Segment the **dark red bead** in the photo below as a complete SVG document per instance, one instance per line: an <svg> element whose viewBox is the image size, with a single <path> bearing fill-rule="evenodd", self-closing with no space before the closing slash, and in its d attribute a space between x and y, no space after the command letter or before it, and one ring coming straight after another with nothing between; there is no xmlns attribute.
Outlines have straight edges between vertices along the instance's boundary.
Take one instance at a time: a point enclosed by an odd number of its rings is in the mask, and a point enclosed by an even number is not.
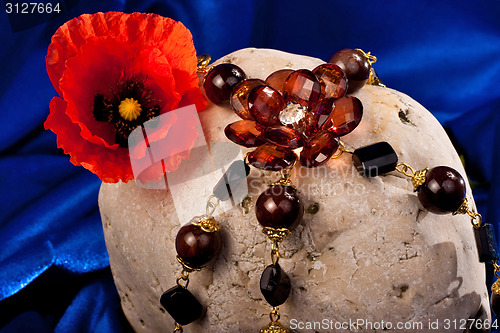
<svg viewBox="0 0 500 333"><path fill-rule="evenodd" d="M203 230L199 226L192 224L187 224L180 229L177 235L175 244L178 255L188 266L195 268L200 268L205 266L217 257L221 250L222 246L222 240L220 231L212 232L207 232Z"/></svg>
<svg viewBox="0 0 500 333"><path fill-rule="evenodd" d="M297 156L293 151L281 149L271 144L264 144L259 147L255 150L249 154L247 158L249 163L253 166L260 169L274 171L279 171L293 166L297 158Z"/></svg>
<svg viewBox="0 0 500 333"><path fill-rule="evenodd" d="M243 119L254 120L249 111L248 99L250 91L255 88L262 85L266 84L265 82L259 79L247 79L242 81L234 87L233 92L230 99L231 105L236 114Z"/></svg>
<svg viewBox="0 0 500 333"><path fill-rule="evenodd" d="M250 92L248 101L250 113L258 123L264 126L270 126L279 125L279 113L286 105L286 104L282 96L275 90L269 86L261 86L254 89Z"/></svg>
<svg viewBox="0 0 500 333"><path fill-rule="evenodd" d="M339 99L334 102L334 107L328 118L323 125L322 129L333 131L340 136L346 135L355 129L361 121L363 113L363 106L360 100L355 97L346 96Z"/></svg>
<svg viewBox="0 0 500 333"><path fill-rule="evenodd" d="M260 288L263 295L266 300L271 306L275 307L280 305L284 303L288 298L290 293L291 287L290 279L286 273L282 270L279 264L273 264L266 267L266 268L262 274L260 282Z"/></svg>
<svg viewBox="0 0 500 333"><path fill-rule="evenodd" d="M499 295L494 292L492 292L491 297L491 307L494 313L497 317L500 316L500 295Z"/></svg>
<svg viewBox="0 0 500 333"><path fill-rule="evenodd" d="M322 92L325 98L333 98L337 99L342 97L346 94L347 84L347 79L345 74L342 70L338 65L326 63L322 65L317 66L313 71L316 76L322 83Z"/></svg>
<svg viewBox="0 0 500 333"><path fill-rule="evenodd" d="M296 103L312 108L322 97L321 84L312 71L306 69L303 69L292 72L288 77L285 82L284 88L285 92L285 98L287 103L290 102Z"/></svg>
<svg viewBox="0 0 500 333"><path fill-rule="evenodd" d="M441 166L430 169L426 174L425 183L418 188L418 197L422 205L428 210L437 214L444 214L457 211L465 199L466 191L465 183L463 178L455 169L445 166Z"/></svg>
<svg viewBox="0 0 500 333"><path fill-rule="evenodd" d="M233 64L223 63L212 68L206 75L203 83L203 87L208 98L212 103L220 105L229 99L234 87L243 80L246 79L246 75L241 68Z"/></svg>
<svg viewBox="0 0 500 333"><path fill-rule="evenodd" d="M246 147L256 147L261 145L265 143L265 140L261 132L261 128L257 125L255 121L251 120L241 120L230 124L226 126L224 132L227 138L237 144Z"/></svg>
<svg viewBox="0 0 500 333"><path fill-rule="evenodd" d="M348 85L347 93L351 94L362 88L366 83L369 77L371 65L366 56L360 50L344 49L335 53L328 62L339 66L343 70L347 77Z"/></svg>
<svg viewBox="0 0 500 333"><path fill-rule="evenodd" d="M256 216L259 223L264 227L293 229L301 220L303 215L304 209L303 204L298 195L297 190L290 186L274 185L276 186L271 186L260 195L256 203Z"/></svg>
<svg viewBox="0 0 500 333"><path fill-rule="evenodd" d="M335 133L328 131L323 130L314 135L305 145L300 155L300 161L303 166L308 167L316 167L324 163L330 159L337 150L339 146L339 138Z"/></svg>
<svg viewBox="0 0 500 333"><path fill-rule="evenodd" d="M289 69L282 69L277 71L276 71L269 75L265 80L267 84L276 90L281 94L284 95L284 86L285 82L288 77L295 70Z"/></svg>
<svg viewBox="0 0 500 333"><path fill-rule="evenodd" d="M285 148L294 149L298 148L303 146L304 142L302 135L296 131L292 128L285 126L276 126L274 127L269 127L265 129L263 135L267 141L271 143Z"/></svg>

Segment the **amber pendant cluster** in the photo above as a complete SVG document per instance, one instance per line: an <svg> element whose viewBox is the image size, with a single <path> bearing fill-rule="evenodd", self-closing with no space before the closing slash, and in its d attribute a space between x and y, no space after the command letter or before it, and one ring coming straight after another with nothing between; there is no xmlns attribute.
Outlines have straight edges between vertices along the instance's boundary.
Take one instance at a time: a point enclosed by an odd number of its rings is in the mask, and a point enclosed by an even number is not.
<svg viewBox="0 0 500 333"><path fill-rule="evenodd" d="M261 169L276 171L292 167L298 158L293 150L303 148L300 154L300 163L306 167L315 167L324 163L333 156L339 147L339 137L348 134L358 126L363 114L363 105L357 97L346 96L346 92L353 93L360 89L366 80L361 85L359 78L368 78L371 67L369 59L365 56L359 56L359 51L347 49L336 53L331 59L336 63L328 63L318 66L312 70L302 69L298 70L284 69L274 72L264 80L256 79L247 79L243 70L234 64L221 64L212 68L205 77L203 85L207 97L215 104L223 104L229 101L235 112L242 120L228 125L225 129L226 136L235 143L248 148L257 147L248 157L249 164Z"/></svg>

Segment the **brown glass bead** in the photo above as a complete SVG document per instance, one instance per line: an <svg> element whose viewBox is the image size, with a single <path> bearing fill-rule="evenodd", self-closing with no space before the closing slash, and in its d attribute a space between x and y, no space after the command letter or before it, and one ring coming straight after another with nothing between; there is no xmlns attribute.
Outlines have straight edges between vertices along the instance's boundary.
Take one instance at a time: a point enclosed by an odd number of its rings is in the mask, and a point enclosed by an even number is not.
<svg viewBox="0 0 500 333"><path fill-rule="evenodd" d="M312 111L308 113L305 119L306 126L305 133L306 136L309 137L313 136L323 125L328 118L333 109L335 98L324 98L316 105Z"/></svg>
<svg viewBox="0 0 500 333"><path fill-rule="evenodd" d="M328 62L339 66L343 70L347 77L348 85L347 93L350 94L355 92L362 88L366 83L370 73L371 65L366 56L360 50L344 49L335 53Z"/></svg>
<svg viewBox="0 0 500 333"><path fill-rule="evenodd" d="M360 100L355 97L347 96L339 99L334 102L334 108L325 122L322 127L322 129L333 131L340 136L346 135L355 129L361 121L363 113L363 106Z"/></svg>
<svg viewBox="0 0 500 333"><path fill-rule="evenodd" d="M246 75L241 68L233 64L223 63L212 68L207 74L204 79L203 86L206 96L212 103L220 105L229 100L234 87L243 80L246 79Z"/></svg>
<svg viewBox="0 0 500 333"><path fill-rule="evenodd" d="M200 268L205 266L217 257L222 247L222 239L220 231L212 232L207 232L201 229L200 227L193 224L187 224L180 229L177 235L175 244L178 255L186 264L193 268Z"/></svg>
<svg viewBox="0 0 500 333"><path fill-rule="evenodd" d="M265 139L262 135L260 128L255 121L251 120L241 120L230 124L225 128L224 132L227 138L237 144L246 147L256 147L261 145L265 143Z"/></svg>
<svg viewBox="0 0 500 333"><path fill-rule="evenodd" d="M323 130L314 135L305 145L300 155L300 161L303 166L308 167L316 167L324 163L330 159L332 155L336 152L339 146L339 140L337 135L333 132Z"/></svg>
<svg viewBox="0 0 500 333"><path fill-rule="evenodd" d="M260 124L264 126L270 126L279 125L279 113L286 105L282 96L274 89L269 86L261 86L254 89L250 92L248 101L250 113L255 120Z"/></svg>
<svg viewBox="0 0 500 333"><path fill-rule="evenodd" d="M326 63L328 64L318 65L313 71L316 76L322 83L322 93L324 96L324 98L333 98L337 99L342 97L346 94L347 84L347 79L345 74L342 70L338 65Z"/></svg>
<svg viewBox="0 0 500 333"><path fill-rule="evenodd" d="M271 306L275 307L280 305L284 303L288 298L291 290L291 286L290 279L286 272L282 270L279 264L273 264L266 267L266 268L262 274L260 282L260 287L262 294L266 300Z"/></svg>
<svg viewBox="0 0 500 333"><path fill-rule="evenodd" d="M298 148L303 146L304 142L302 135L296 131L292 128L285 126L276 126L274 127L270 127L265 129L263 135L267 141L271 143L285 148L294 149Z"/></svg>
<svg viewBox="0 0 500 333"><path fill-rule="evenodd" d="M259 79L247 79L242 81L234 87L233 92L230 99L231 105L236 114L243 119L254 120L249 111L248 99L250 91L255 88L262 85L266 84L265 82Z"/></svg>
<svg viewBox="0 0 500 333"><path fill-rule="evenodd" d="M291 102L300 104L309 108L313 108L316 103L322 98L322 93L321 84L312 71L306 69L302 69L293 72L288 77L285 82L284 88L285 92L285 99L287 103Z"/></svg>
<svg viewBox="0 0 500 333"><path fill-rule="evenodd" d="M295 70L289 69L282 69L277 71L276 71L269 75L265 80L267 84L276 90L281 94L284 95L284 86L285 82L288 77Z"/></svg>
<svg viewBox="0 0 500 333"><path fill-rule="evenodd" d="M276 186L271 186L262 193L257 200L256 205L256 216L259 223L264 227L293 229L302 219L304 210L303 204L298 195L297 190L290 186L274 185Z"/></svg>
<svg viewBox="0 0 500 333"><path fill-rule="evenodd" d="M418 196L419 200L424 207L431 212L438 214L442 214L451 213L457 211L465 199L466 191L465 183L463 178L455 169L445 166L441 166L430 169L426 174L425 183L418 188Z"/></svg>
<svg viewBox="0 0 500 333"><path fill-rule="evenodd" d="M259 147L248 155L247 159L250 164L255 167L263 170L278 171L288 168L294 165L297 158L297 155L293 151L281 149L274 145L270 144L264 144Z"/></svg>

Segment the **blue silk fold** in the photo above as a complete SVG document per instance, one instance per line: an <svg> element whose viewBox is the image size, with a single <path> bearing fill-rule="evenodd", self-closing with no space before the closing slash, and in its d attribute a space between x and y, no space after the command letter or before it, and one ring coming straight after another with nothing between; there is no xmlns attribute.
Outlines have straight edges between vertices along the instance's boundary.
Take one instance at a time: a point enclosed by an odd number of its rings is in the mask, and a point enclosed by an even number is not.
<svg viewBox="0 0 500 333"><path fill-rule="evenodd" d="M390 87L408 94L432 112L448 131L459 153L463 155L477 205L486 222L494 223L499 237L500 204L500 151L499 146L500 78L500 2L491 0L395 1L380 0L364 1L312 1L226 0L188 1L180 0L158 1L72 1L60 1L64 10L59 16L39 18L35 23L17 17L14 23L1 8L0 16L0 181L0 332L124 332L130 330L120 309L120 301L112 281L97 203L100 180L82 167L75 167L57 146L55 135L43 129L43 123L49 112L49 101L56 93L47 77L44 58L52 35L62 23L81 14L100 11L153 12L181 21L191 30L198 53L211 53L214 59L244 47L273 48L328 60L332 53L343 48L361 48L376 55L379 60L374 66L383 82Z"/></svg>

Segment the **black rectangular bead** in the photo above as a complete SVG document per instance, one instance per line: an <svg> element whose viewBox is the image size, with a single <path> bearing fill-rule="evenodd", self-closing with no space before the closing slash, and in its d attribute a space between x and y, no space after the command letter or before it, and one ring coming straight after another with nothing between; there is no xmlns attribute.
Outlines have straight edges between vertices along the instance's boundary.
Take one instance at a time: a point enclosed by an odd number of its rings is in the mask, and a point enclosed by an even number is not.
<svg viewBox="0 0 500 333"><path fill-rule="evenodd" d="M497 250L496 239L494 229L492 224L485 223L478 228L474 228L475 237L480 261L485 262L494 261L499 259Z"/></svg>
<svg viewBox="0 0 500 333"><path fill-rule="evenodd" d="M163 293L160 299L160 303L176 322L182 325L186 325L193 322L201 317L203 310L202 306L196 298L192 294L190 291L180 286L176 286Z"/></svg>
<svg viewBox="0 0 500 333"><path fill-rule="evenodd" d="M250 172L250 168L244 161L240 160L232 163L226 171L223 176L216 185L213 190L213 193L219 200L224 201L228 200L231 196L231 192L236 192L236 189L244 183L246 178Z"/></svg>
<svg viewBox="0 0 500 333"><path fill-rule="evenodd" d="M356 149L353 154L353 163L363 177L375 177L395 170L398 160L398 156L390 144L386 142L380 142L371 145Z"/></svg>

